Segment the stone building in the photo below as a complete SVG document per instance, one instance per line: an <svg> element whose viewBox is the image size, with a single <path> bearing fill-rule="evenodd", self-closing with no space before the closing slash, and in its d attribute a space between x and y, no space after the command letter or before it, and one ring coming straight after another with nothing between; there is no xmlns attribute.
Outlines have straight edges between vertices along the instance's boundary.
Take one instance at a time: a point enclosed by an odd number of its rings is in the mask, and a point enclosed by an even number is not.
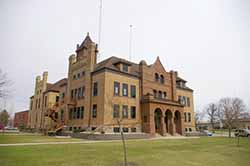
<svg viewBox="0 0 250 166"><path fill-rule="evenodd" d="M34 96L31 97L29 127L38 129L51 130L63 129L71 131L80 129L85 130L91 130L109 133L117 132L121 131L116 120L121 120L123 132L143 132L153 134L158 133L162 135L179 135L195 130L194 119L193 94L193 90L186 86L186 81L178 76L177 71L167 71L162 64L158 56L154 64L148 65L143 59L139 64L116 57L111 57L98 63L96 58L98 51L97 46L88 35L80 45L77 45L76 54L71 55L69 59L68 78L60 81L54 84L47 83L47 79L48 73L44 73L44 77L42 81L37 76ZM46 106L47 100L51 101Z"/></svg>

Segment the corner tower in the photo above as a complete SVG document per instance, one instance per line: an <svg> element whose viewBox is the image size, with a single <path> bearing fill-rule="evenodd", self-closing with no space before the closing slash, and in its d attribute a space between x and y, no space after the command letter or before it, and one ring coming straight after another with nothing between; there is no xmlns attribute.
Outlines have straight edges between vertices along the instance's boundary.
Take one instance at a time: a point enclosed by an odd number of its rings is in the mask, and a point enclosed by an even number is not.
<svg viewBox="0 0 250 166"><path fill-rule="evenodd" d="M91 100L92 82L92 78L91 73L93 72L97 62L97 44L92 41L88 33L84 40L81 44L77 44L76 55L74 54L69 57L68 79L67 88L68 99L67 104L67 109L69 112L70 118L69 116L68 126L80 126L86 129L89 125L89 118L88 118L90 114L89 110L91 109ZM76 118L72 115L77 111L85 112L81 117L83 118Z"/></svg>

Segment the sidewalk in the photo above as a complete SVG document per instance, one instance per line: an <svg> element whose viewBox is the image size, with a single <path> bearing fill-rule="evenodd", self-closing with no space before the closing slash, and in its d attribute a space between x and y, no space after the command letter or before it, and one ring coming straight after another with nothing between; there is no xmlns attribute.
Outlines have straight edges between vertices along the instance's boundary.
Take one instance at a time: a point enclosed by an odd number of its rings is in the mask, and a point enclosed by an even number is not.
<svg viewBox="0 0 250 166"><path fill-rule="evenodd" d="M49 142L33 143L22 143L6 144L0 144L0 147L15 146L21 146L38 145L50 145L67 144L85 144L98 143L102 143L117 142L121 142L121 140L82 140L84 141L74 142ZM172 136L170 137L156 137L148 139L135 139L125 140L128 141L144 141L159 140L163 140L172 139L170 140L177 139L196 139L201 137L192 137L176 136Z"/></svg>

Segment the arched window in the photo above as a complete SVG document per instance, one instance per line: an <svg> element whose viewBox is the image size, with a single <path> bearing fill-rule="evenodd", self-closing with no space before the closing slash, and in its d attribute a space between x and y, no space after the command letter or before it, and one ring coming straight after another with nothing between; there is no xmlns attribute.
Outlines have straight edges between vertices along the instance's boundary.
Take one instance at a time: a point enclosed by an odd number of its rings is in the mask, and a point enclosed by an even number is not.
<svg viewBox="0 0 250 166"><path fill-rule="evenodd" d="M160 83L164 84L164 76L162 75L160 75Z"/></svg>
<svg viewBox="0 0 250 166"><path fill-rule="evenodd" d="M158 82L159 81L159 77L158 73L155 73L155 81Z"/></svg>
<svg viewBox="0 0 250 166"><path fill-rule="evenodd" d="M162 96L162 91L159 91L158 94L158 98L160 98L161 100Z"/></svg>
<svg viewBox="0 0 250 166"><path fill-rule="evenodd" d="M157 96L157 91L155 90L153 90L154 98L158 97Z"/></svg>
<svg viewBox="0 0 250 166"><path fill-rule="evenodd" d="M163 94L163 98L166 99L167 97L167 93L165 91Z"/></svg>

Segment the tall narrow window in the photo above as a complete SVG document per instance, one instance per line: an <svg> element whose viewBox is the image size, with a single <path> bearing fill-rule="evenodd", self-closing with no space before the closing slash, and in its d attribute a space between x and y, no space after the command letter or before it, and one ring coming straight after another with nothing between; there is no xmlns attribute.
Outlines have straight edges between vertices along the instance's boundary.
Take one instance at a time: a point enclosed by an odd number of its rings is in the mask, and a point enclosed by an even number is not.
<svg viewBox="0 0 250 166"><path fill-rule="evenodd" d="M162 75L160 75L160 83L163 84L164 84L164 76Z"/></svg>
<svg viewBox="0 0 250 166"><path fill-rule="evenodd" d="M190 107L190 98L189 97L185 98L187 99L187 106Z"/></svg>
<svg viewBox="0 0 250 166"><path fill-rule="evenodd" d="M82 106L83 107L79 107L81 108L80 111L80 118L83 119L84 115L84 107Z"/></svg>
<svg viewBox="0 0 250 166"><path fill-rule="evenodd" d="M183 105L187 106L187 103L186 98L187 97L183 96L182 95Z"/></svg>
<svg viewBox="0 0 250 166"><path fill-rule="evenodd" d="M93 96L97 96L98 94L98 84L99 83L95 82L93 88Z"/></svg>
<svg viewBox="0 0 250 166"><path fill-rule="evenodd" d="M157 98L157 92L158 91L154 90L153 91L154 98Z"/></svg>
<svg viewBox="0 0 250 166"><path fill-rule="evenodd" d="M115 96L119 96L120 94L120 83L118 82L114 82L114 94Z"/></svg>
<svg viewBox="0 0 250 166"><path fill-rule="evenodd" d="M187 115L185 111L184 114L184 121L187 122Z"/></svg>
<svg viewBox="0 0 250 166"><path fill-rule="evenodd" d="M188 122L191 122L191 113L188 113Z"/></svg>
<svg viewBox="0 0 250 166"><path fill-rule="evenodd" d="M85 95L85 86L82 87L81 96L84 97Z"/></svg>
<svg viewBox="0 0 250 166"><path fill-rule="evenodd" d="M75 98L74 97L74 90L71 90L71 99Z"/></svg>
<svg viewBox="0 0 250 166"><path fill-rule="evenodd" d="M123 105L122 110L122 118L128 118L128 106L127 105Z"/></svg>
<svg viewBox="0 0 250 166"><path fill-rule="evenodd" d="M82 98L81 97L82 92L81 94L82 90L81 88L78 88L78 99Z"/></svg>
<svg viewBox="0 0 250 166"><path fill-rule="evenodd" d="M158 94L158 98L160 98L161 100L162 96L162 91L159 91Z"/></svg>
<svg viewBox="0 0 250 166"><path fill-rule="evenodd" d="M71 119L76 119L77 115L76 117L77 112L77 108L75 107L74 106L73 118Z"/></svg>
<svg viewBox="0 0 250 166"><path fill-rule="evenodd" d="M135 106L131 106L131 114L130 112L131 119L135 119L136 117L136 107Z"/></svg>
<svg viewBox="0 0 250 166"><path fill-rule="evenodd" d="M75 118L80 119L80 107L77 107L77 117Z"/></svg>
<svg viewBox="0 0 250 166"><path fill-rule="evenodd" d="M181 103L182 97L180 96L178 96L178 102Z"/></svg>
<svg viewBox="0 0 250 166"><path fill-rule="evenodd" d="M155 81L158 82L159 81L159 77L158 73L155 73Z"/></svg>
<svg viewBox="0 0 250 166"><path fill-rule="evenodd" d="M96 118L97 116L97 105L95 104L93 105L92 114L92 118Z"/></svg>
<svg viewBox="0 0 250 166"><path fill-rule="evenodd" d="M56 96L56 102L59 102L59 96Z"/></svg>
<svg viewBox="0 0 250 166"><path fill-rule="evenodd" d="M64 119L64 111L65 110L61 109L60 116L61 121L65 120Z"/></svg>
<svg viewBox="0 0 250 166"><path fill-rule="evenodd" d="M163 95L164 99L168 98L167 97L167 92L164 92Z"/></svg>
<svg viewBox="0 0 250 166"><path fill-rule="evenodd" d="M123 91L122 89L123 93L122 91L123 95L124 96L128 96L128 84L122 84Z"/></svg>
<svg viewBox="0 0 250 166"><path fill-rule="evenodd" d="M71 121L72 117L73 109L71 108L69 112L69 118Z"/></svg>
<svg viewBox="0 0 250 166"><path fill-rule="evenodd" d="M77 97L77 89L75 89L74 92L74 99L78 98Z"/></svg>
<svg viewBox="0 0 250 166"><path fill-rule="evenodd" d="M120 108L118 104L115 104L113 110L113 118L119 118L119 113L120 109L119 111Z"/></svg>
<svg viewBox="0 0 250 166"><path fill-rule="evenodd" d="M136 98L136 86L135 85L131 85L130 88L131 93L130 91L130 93L132 98Z"/></svg>

